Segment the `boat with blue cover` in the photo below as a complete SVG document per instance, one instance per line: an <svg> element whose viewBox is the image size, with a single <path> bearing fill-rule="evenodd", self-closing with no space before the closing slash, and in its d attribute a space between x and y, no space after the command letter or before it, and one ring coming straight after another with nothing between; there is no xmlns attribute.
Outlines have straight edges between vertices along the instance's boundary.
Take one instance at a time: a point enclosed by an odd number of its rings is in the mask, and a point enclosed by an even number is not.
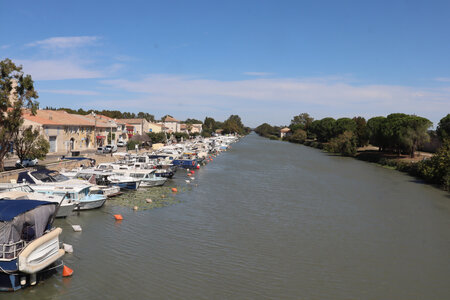
<svg viewBox="0 0 450 300"><path fill-rule="evenodd" d="M62 228L53 228L53 221L57 213L58 207L58 203L45 201L31 200L10 200L0 199L0 291L15 291L30 285L34 285L41 280L53 272L58 265L63 265L58 263L64 254L64 250L59 248L59 236L62 232Z"/></svg>

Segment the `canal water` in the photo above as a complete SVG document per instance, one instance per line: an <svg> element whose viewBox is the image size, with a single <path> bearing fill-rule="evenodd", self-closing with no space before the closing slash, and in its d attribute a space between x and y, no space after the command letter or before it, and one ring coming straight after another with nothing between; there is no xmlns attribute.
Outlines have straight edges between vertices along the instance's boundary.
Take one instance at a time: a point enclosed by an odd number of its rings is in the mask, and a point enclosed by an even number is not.
<svg viewBox="0 0 450 300"><path fill-rule="evenodd" d="M122 201L109 200L102 209L55 221L64 231L61 239L74 246L74 254L66 254L65 263L74 270L74 276L63 279L59 273L35 287L14 293L0 294L4 299L450 299L450 195L401 173L357 160L329 155L313 148L266 139L250 134L196 173L194 182L186 184L186 172L178 171L172 186L178 186L179 193L160 208L134 211ZM111 216L117 213L123 214L124 220L118 224ZM73 232L69 224L80 224L83 232ZM143 196L128 194L134 200L144 202Z"/></svg>

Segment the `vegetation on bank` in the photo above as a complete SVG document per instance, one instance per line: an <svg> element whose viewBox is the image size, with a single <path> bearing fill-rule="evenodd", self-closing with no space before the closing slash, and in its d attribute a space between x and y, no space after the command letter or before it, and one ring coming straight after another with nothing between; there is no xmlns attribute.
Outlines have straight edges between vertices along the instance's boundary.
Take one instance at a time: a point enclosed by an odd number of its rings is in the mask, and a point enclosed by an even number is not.
<svg viewBox="0 0 450 300"><path fill-rule="evenodd" d="M428 130L432 125L431 121L423 117L398 113L391 114L386 117L381 116L372 118L366 121L363 117L333 119L329 117L319 120L315 120L306 113L293 117L289 126L290 132L283 140L323 149L331 153L335 153L385 165L421 178L430 183L437 184L446 190L450 190L450 114L440 120L436 131ZM280 131L283 127L270 125L264 122L254 130L260 135L272 139L280 139ZM415 157L417 150L425 149L435 152L431 157L419 161L399 159L406 155L412 159ZM363 147L370 144L379 148L376 150L358 151L358 147Z"/></svg>

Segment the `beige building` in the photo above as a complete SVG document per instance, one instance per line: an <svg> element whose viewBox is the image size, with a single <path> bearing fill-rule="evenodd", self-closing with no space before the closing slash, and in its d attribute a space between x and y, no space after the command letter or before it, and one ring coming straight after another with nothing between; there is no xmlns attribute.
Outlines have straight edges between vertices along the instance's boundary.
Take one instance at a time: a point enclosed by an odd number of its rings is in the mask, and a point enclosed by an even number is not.
<svg viewBox="0 0 450 300"><path fill-rule="evenodd" d="M50 142L50 153L68 153L71 151L75 151L95 148L96 146L95 142L94 123L88 119L80 115L70 114L64 111L44 110L37 110L35 116L28 111L24 111L23 115L24 121L24 126L32 126L39 129L44 136Z"/></svg>
<svg viewBox="0 0 450 300"><path fill-rule="evenodd" d="M176 132L180 132L181 130L181 126L180 121L172 117L168 116L160 122L158 124L162 125L164 129L165 132L171 133Z"/></svg>

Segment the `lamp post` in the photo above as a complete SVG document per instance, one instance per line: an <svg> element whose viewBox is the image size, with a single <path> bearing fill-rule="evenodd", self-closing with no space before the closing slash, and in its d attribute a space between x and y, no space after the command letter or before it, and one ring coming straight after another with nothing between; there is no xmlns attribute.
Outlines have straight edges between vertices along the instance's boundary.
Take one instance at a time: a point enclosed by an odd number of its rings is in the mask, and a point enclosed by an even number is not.
<svg viewBox="0 0 450 300"><path fill-rule="evenodd" d="M96 116L95 112L91 112L91 114L94 118L94 138L96 147L98 147L98 143L96 131Z"/></svg>

